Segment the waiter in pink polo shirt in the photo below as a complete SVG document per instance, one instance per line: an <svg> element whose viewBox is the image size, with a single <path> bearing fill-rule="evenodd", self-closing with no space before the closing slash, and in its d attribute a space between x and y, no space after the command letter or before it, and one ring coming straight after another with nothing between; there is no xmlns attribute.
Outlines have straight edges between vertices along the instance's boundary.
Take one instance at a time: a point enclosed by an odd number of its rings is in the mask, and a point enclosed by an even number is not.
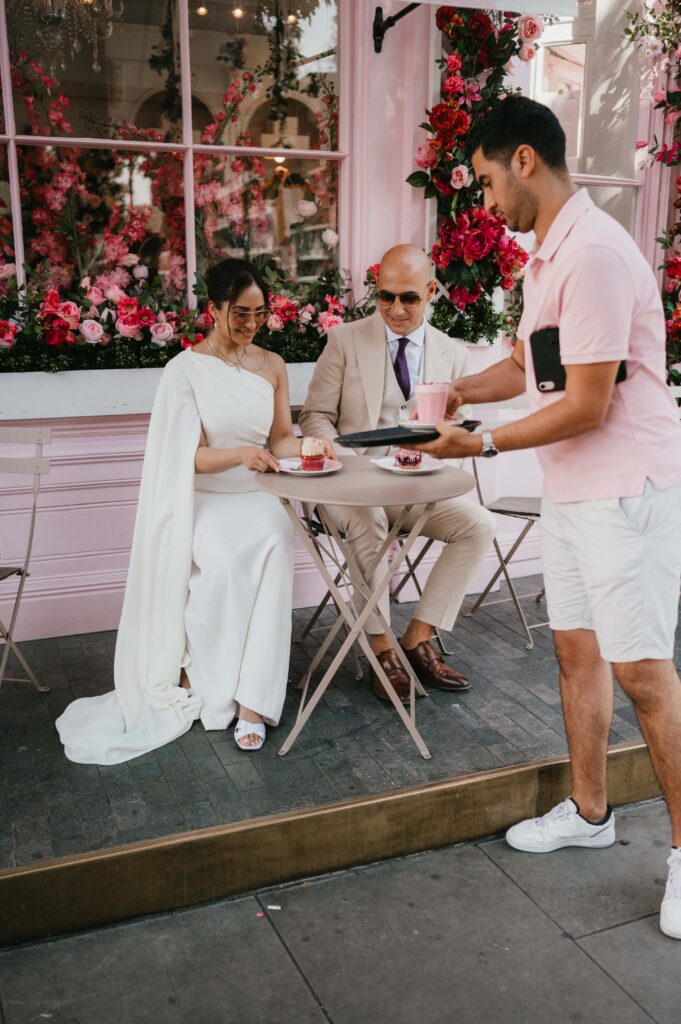
<svg viewBox="0 0 681 1024"><path fill-rule="evenodd" d="M666 385L664 315L655 275L627 232L571 182L565 160L565 135L556 117L547 107L518 95L501 101L478 128L471 144L472 164L483 193L486 210L502 218L512 231L535 232L538 246L524 273L524 309L513 354L482 373L452 383L448 416L462 404L502 401L527 391L531 415L477 436L441 423L441 439L423 448L440 457L495 456L500 452L535 447L543 470L542 553L548 609L560 671L561 694L572 769L572 794L541 818L523 821L507 831L508 844L527 853L547 853L567 846L608 847L615 842L614 816L606 797L606 755L613 705L611 668L633 703L670 811L673 844L659 925L665 934L681 940L681 683L672 659L681 579L681 427L679 411Z"/></svg>

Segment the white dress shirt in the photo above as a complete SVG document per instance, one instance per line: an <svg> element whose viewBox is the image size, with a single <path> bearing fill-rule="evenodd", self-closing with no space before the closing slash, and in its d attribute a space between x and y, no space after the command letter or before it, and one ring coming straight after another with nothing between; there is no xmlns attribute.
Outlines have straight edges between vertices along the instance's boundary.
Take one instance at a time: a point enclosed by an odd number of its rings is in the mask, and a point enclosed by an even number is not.
<svg viewBox="0 0 681 1024"><path fill-rule="evenodd" d="M406 346L405 351L410 379L410 398L414 396L414 386L421 381L421 377L425 339L425 319L420 326L407 336L409 340ZM398 353L400 338L406 336L396 334L385 324L386 335L391 361L393 366Z"/></svg>

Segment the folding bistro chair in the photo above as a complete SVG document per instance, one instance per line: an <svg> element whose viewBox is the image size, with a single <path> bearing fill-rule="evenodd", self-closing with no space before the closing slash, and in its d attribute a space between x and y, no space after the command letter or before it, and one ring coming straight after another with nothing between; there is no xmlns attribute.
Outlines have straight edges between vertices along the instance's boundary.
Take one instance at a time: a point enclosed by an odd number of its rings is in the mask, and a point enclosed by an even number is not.
<svg viewBox="0 0 681 1024"><path fill-rule="evenodd" d="M545 594L544 588L534 595L518 595L508 570L508 566L535 524L539 521L541 513L541 497L509 496L496 499L487 504L482 495L475 457L472 462L476 491L481 504L488 510L496 514L520 520L526 523L506 555L502 552L496 536L493 540L493 546L499 562L499 566L484 589L470 609L464 613L467 618L473 616L480 607L509 602L513 602L527 640L526 649L530 650L535 646L531 630L548 625L548 621L529 625L520 602L521 599L533 598L536 605L541 602ZM497 411L507 409L526 409L526 400L522 397L510 402L491 403L474 407L476 412ZM502 574L509 589L509 597L486 601L487 596Z"/></svg>
<svg viewBox="0 0 681 1024"><path fill-rule="evenodd" d="M0 686L4 682L31 682L39 692L47 692L50 688L41 686L13 639L20 604L26 580L29 574L28 569L32 549L38 497L40 487L41 477L49 472L49 461L42 457L42 446L51 442L51 430L47 428L26 428L0 427L0 444L33 444L35 447L34 456L21 458L0 456L0 474L20 474L33 476L33 496L27 545L23 565L19 566L10 566L0 565L0 582L15 576L19 576L19 583L8 627L0 620L0 640L4 640L4 647L0 664ZM5 676L10 651L12 651L26 673L26 677L13 677Z"/></svg>

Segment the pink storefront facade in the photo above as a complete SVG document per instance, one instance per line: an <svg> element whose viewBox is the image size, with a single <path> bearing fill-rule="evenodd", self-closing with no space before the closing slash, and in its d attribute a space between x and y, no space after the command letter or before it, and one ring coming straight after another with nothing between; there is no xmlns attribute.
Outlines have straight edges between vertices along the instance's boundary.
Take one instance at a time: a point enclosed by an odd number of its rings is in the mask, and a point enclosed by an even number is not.
<svg viewBox="0 0 681 1024"><path fill-rule="evenodd" d="M48 424L54 437L48 452L50 472L43 484L30 581L26 589L16 638L23 639L114 629L120 615L150 406L160 370L152 369L82 370L57 374L0 374L0 418L5 425ZM425 4L390 30L380 54L374 52L372 32L375 4L369 0L340 0L338 7L340 129L337 152L323 154L337 162L341 171L338 203L339 267L348 268L355 286L388 246L407 241L429 248L434 239L434 216L421 191L404 184L425 135L419 125L440 90L436 58L441 39L434 25L434 7ZM659 164L642 174L606 163L604 171L595 163L575 176L597 195L617 190L636 238L653 266L659 262L654 242L669 208L669 176ZM20 557L25 540L29 488L6 478L0 481L0 553L5 564ZM515 453L486 468L482 486L488 499L503 493L538 494L542 483L533 453ZM641 81L635 52L613 45L613 56L636 87L629 90L627 119L637 139L665 131L649 100L655 81ZM0 47L5 103L5 135L0 141L9 150L9 184L15 212L20 206L19 183L12 171L12 150L29 142L17 136L11 108L7 25L1 24ZM307 606L320 596L315 569L301 548L296 551L295 605ZM193 211L191 121L185 119L185 209ZM494 345L471 346L473 371L501 357L507 348L500 338ZM525 574L540 571L537 541L529 540L515 572ZM292 403L301 403L310 368L292 365ZM189 12L186 0L179 0L180 44L186 59L189 45ZM602 23L597 39L602 56L607 22L619 4L597 4ZM470 588L475 591L490 576L494 563L491 554ZM529 67L524 66L514 79L528 93L534 88ZM192 107L191 83L187 71L183 78L184 112ZM500 525L502 547L513 541L513 528ZM0 591L0 619L8 609L10 590ZM196 265L196 253L187 241L187 272ZM385 1L385 15L398 11L404 4ZM592 79L587 88L596 95L606 84ZM17 264L21 263L21 236L15 232ZM580 46L573 39L559 45Z"/></svg>

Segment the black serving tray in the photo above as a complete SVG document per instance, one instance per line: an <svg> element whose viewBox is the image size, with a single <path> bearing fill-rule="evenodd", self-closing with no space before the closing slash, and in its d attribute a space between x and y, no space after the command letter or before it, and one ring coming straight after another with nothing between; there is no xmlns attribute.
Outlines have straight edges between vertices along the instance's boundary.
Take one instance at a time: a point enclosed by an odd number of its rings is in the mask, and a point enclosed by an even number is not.
<svg viewBox="0 0 681 1024"><path fill-rule="evenodd" d="M364 448L397 446L409 447L416 443L424 443L435 440L441 436L435 428L427 427L411 427L397 426L395 427L372 430L337 436L333 441L346 447L360 447ZM481 420L462 420L460 421L451 421L451 425L463 428L471 432L480 426Z"/></svg>

